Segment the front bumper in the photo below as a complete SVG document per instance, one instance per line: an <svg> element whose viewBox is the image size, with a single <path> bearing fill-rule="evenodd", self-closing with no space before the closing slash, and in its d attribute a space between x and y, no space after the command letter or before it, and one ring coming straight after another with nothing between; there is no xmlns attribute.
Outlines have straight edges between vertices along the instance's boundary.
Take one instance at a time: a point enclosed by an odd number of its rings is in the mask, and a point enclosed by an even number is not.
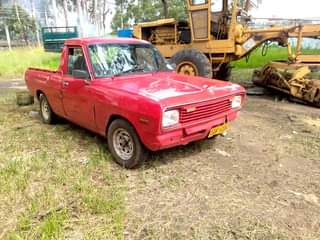
<svg viewBox="0 0 320 240"><path fill-rule="evenodd" d="M234 111L226 115L203 121L186 125L187 126L182 126L177 129L172 130L164 133L160 135L149 135L147 141L143 141L145 145L149 150L156 151L164 149L171 148L177 146L186 145L192 142L205 139L208 137L209 133L212 128L223 124L228 123L236 119L238 115L239 111Z"/></svg>

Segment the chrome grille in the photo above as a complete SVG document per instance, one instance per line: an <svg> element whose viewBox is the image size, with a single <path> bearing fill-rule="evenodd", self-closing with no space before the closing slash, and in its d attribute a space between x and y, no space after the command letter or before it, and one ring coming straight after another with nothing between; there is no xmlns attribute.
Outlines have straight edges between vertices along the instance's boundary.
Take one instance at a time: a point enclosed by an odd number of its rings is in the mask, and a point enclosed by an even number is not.
<svg viewBox="0 0 320 240"><path fill-rule="evenodd" d="M225 99L225 100L213 102L207 102L196 105L194 105L186 106L181 109L180 116L180 123L188 123L199 120L213 117L213 116L221 114L226 112L230 110L231 108L231 102L229 99Z"/></svg>

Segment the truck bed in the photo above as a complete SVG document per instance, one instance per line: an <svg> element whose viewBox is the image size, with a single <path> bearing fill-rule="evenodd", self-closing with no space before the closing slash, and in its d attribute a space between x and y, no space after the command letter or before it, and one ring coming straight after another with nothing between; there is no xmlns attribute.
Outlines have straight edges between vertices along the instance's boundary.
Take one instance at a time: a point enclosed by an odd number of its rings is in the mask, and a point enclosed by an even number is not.
<svg viewBox="0 0 320 240"><path fill-rule="evenodd" d="M55 70L44 69L38 68L28 68L25 73L25 81L28 88L30 92L33 96L36 96L36 89L44 89L48 86L46 86L46 82L53 76L58 75L60 75L59 71Z"/></svg>

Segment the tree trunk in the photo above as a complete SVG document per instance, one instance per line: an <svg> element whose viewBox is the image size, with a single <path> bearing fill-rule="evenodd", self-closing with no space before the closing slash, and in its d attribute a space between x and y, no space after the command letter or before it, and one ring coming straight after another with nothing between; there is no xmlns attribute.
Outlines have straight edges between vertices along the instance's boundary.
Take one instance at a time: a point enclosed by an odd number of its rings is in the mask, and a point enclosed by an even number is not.
<svg viewBox="0 0 320 240"><path fill-rule="evenodd" d="M86 16L87 19L89 19L88 8L88 1L84 0L81 0L81 5L84 16Z"/></svg>
<svg viewBox="0 0 320 240"><path fill-rule="evenodd" d="M22 23L20 18L18 6L16 0L14 3L15 6L16 16L18 20L18 22L21 28L22 32L22 36L27 46L29 45L28 38L28 36L26 32L25 28Z"/></svg>
<svg viewBox="0 0 320 240"><path fill-rule="evenodd" d="M41 45L40 39L39 28L38 23L36 19L36 12L35 5L33 1L34 0L29 0L31 1L32 11L32 17L35 22L36 30L36 35L38 46L39 48Z"/></svg>
<svg viewBox="0 0 320 240"><path fill-rule="evenodd" d="M27 34L25 31L24 26L23 29L23 34L22 32L23 38L27 46L29 46L29 42Z"/></svg>
<svg viewBox="0 0 320 240"><path fill-rule="evenodd" d="M168 1L166 0L161 0L163 5L164 15L165 18L168 18Z"/></svg>
<svg viewBox="0 0 320 240"><path fill-rule="evenodd" d="M58 15L57 6L56 0L52 0L52 6L54 18L54 25L57 26L58 19Z"/></svg>
<svg viewBox="0 0 320 240"><path fill-rule="evenodd" d="M44 11L45 17L45 26L48 27L48 18L47 7L45 7L45 13Z"/></svg>
<svg viewBox="0 0 320 240"><path fill-rule="evenodd" d="M20 17L17 3L15 1L15 9L17 18L20 25L21 25L21 21Z"/></svg>
<svg viewBox="0 0 320 240"><path fill-rule="evenodd" d="M76 0L77 8L77 19L79 36L81 37L83 33L82 26L82 14L83 16L81 5L80 0Z"/></svg>
<svg viewBox="0 0 320 240"><path fill-rule="evenodd" d="M9 30L8 25L5 25L5 30L7 41L8 47L10 51L12 50L11 47L11 42Z"/></svg>
<svg viewBox="0 0 320 240"><path fill-rule="evenodd" d="M104 0L103 2L103 6L102 21L103 32L105 35L106 30L106 26L105 24L107 11L106 10L106 0Z"/></svg>
<svg viewBox="0 0 320 240"><path fill-rule="evenodd" d="M120 4L121 12L121 29L125 28L124 27L124 21L123 17L124 11L123 4L123 0L121 0L121 6Z"/></svg>
<svg viewBox="0 0 320 240"><path fill-rule="evenodd" d="M92 13L93 23L97 23L97 9L98 11L97 6L97 1L99 0L93 0L93 9Z"/></svg>
<svg viewBox="0 0 320 240"><path fill-rule="evenodd" d="M67 0L63 0L63 7L65 22L65 26L68 27L69 26L68 21L68 13L67 4Z"/></svg>

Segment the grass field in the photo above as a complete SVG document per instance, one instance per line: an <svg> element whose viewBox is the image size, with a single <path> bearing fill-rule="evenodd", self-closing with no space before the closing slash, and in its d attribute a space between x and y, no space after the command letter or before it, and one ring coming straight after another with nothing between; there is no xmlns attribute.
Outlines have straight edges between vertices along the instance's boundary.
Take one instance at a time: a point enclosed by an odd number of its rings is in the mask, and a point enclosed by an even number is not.
<svg viewBox="0 0 320 240"><path fill-rule="evenodd" d="M60 55L55 53L45 53L42 48L19 48L12 51L0 51L0 79L22 78L25 71L28 67L36 67L54 69L58 67Z"/></svg>
<svg viewBox="0 0 320 240"><path fill-rule="evenodd" d="M232 62L232 66L237 69L253 69L258 68L265 65L266 64L271 61L282 60L286 60L288 59L288 55L287 48L275 46L271 46L267 52L266 56L262 56L262 48L258 48L250 54L249 58L247 59L245 58L238 61ZM320 54L320 50L318 49L303 49L302 52L304 54Z"/></svg>
<svg viewBox="0 0 320 240"><path fill-rule="evenodd" d="M268 52L266 56L262 56L262 49L260 48L257 49L253 52L252 52L247 61L247 59L245 58L238 61L233 62L232 65L235 68L245 69L249 69L258 68L266 64L272 60L284 60L288 58L287 52L287 48L271 47Z"/></svg>
<svg viewBox="0 0 320 240"><path fill-rule="evenodd" d="M53 127L39 124L39 119L30 117L29 112L35 107L25 107L19 108L15 106L15 93L11 90L0 90L0 224L0 239L122 239L124 219L124 196L126 189L124 183L124 176L111 161L104 139L101 139L90 133L73 125L62 123Z"/></svg>

